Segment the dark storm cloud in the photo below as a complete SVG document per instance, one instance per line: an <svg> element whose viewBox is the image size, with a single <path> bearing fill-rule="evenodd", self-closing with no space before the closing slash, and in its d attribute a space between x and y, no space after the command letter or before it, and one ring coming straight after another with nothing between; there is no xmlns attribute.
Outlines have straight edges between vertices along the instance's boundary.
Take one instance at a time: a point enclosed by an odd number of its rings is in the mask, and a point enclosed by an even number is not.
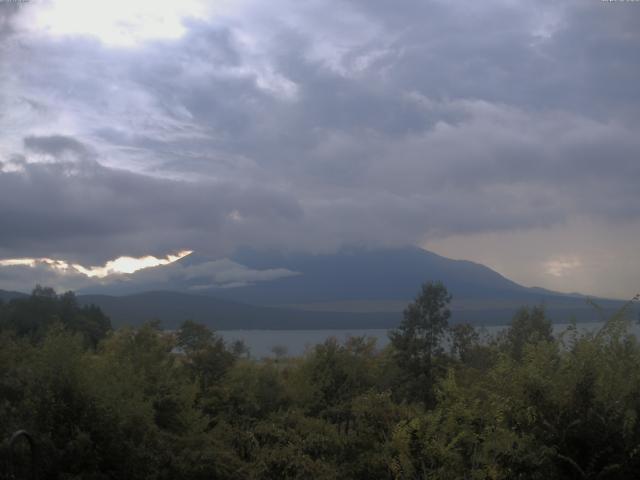
<svg viewBox="0 0 640 480"><path fill-rule="evenodd" d="M0 238L1 256L57 256L97 263L121 254L138 255L181 249L226 252L239 244L319 250L335 248L346 243L381 244L417 243L430 237L559 225L578 215L627 223L640 220L639 96L640 7L599 2L405 2L363 1L343 2L253 2L222 19L185 19L186 33L181 39L148 41L134 47L112 47L88 36L48 36L35 32L17 31L12 49L0 46L12 72L0 100L13 117L0 141L7 155L21 153L28 159L18 167L3 166L0 175L0 221L7 226ZM53 157L53 163L36 164L38 154ZM339 10L340 18L325 13Z"/></svg>
<svg viewBox="0 0 640 480"><path fill-rule="evenodd" d="M41 163L24 163L18 170L0 173L0 221L3 225L3 233L0 239L0 252L5 256L51 257L92 264L98 264L122 254L141 256L148 254L163 256L168 252L188 248L222 252L230 246L237 223L248 222L277 225L295 222L302 214L296 200L284 193L258 187L249 189L235 185L212 182L191 182L155 178L122 170L108 168L88 159L73 162Z"/></svg>

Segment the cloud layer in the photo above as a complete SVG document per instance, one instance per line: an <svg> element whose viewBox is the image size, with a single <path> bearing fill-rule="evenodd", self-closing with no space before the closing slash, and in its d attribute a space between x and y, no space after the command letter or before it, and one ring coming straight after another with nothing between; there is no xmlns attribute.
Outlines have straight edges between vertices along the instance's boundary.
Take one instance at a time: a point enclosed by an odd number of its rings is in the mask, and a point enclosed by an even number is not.
<svg viewBox="0 0 640 480"><path fill-rule="evenodd" d="M187 249L224 257L239 244L326 252L346 244L382 245L421 244L451 236L557 228L580 217L615 228L640 222L640 97L636 86L640 85L640 7L633 4L599 2L407 1L401 6L377 0L242 2L193 2L167 12L180 28L148 33L133 21L114 37L113 25L104 23L93 31L62 22L55 14L69 2L32 2L19 8L0 5L0 86L0 258L45 257L96 265L121 255L157 255Z"/></svg>

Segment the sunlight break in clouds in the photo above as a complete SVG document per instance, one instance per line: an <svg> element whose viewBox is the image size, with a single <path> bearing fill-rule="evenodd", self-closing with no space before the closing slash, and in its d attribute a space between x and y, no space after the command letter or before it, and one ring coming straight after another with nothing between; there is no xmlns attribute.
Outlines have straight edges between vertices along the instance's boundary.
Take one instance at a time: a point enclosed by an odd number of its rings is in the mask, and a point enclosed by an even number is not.
<svg viewBox="0 0 640 480"><path fill-rule="evenodd" d="M577 258L563 258L559 259L554 259L549 261L545 263L545 271L550 275L557 277L563 277L568 273L582 266L582 262Z"/></svg>
<svg viewBox="0 0 640 480"><path fill-rule="evenodd" d="M46 265L55 270L59 270L62 271L67 270L71 267L68 263L61 260L57 260L46 258L18 258L14 259L8 259L0 260L0 267L20 266L35 267L38 265L42 264Z"/></svg>
<svg viewBox="0 0 640 480"><path fill-rule="evenodd" d="M131 47L145 40L162 39L178 39L186 32L182 20L187 17L198 18L206 17L207 4L198 0L121 0L99 1L77 0L59 0L46 7L39 5L33 24L37 29L54 35L90 35L98 38L103 44L112 46Z"/></svg>
<svg viewBox="0 0 640 480"><path fill-rule="evenodd" d="M83 274L88 277L104 278L110 275L124 273L129 274L144 269L157 266L170 264L192 253L192 251L186 250L173 255L168 255L164 258L158 258L150 255L138 258L124 256L107 262L103 267L95 266L87 268L79 264L69 264L61 260L57 260L46 258L30 258L8 259L0 260L0 267L15 266L26 266L33 267L44 264L58 271L66 271L73 270Z"/></svg>

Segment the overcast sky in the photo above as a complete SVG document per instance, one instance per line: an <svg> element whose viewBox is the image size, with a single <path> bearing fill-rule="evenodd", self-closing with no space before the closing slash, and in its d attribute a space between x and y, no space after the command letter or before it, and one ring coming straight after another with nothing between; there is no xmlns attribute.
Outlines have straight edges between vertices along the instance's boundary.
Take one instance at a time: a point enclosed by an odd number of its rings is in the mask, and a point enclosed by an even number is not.
<svg viewBox="0 0 640 480"><path fill-rule="evenodd" d="M226 256L238 245L328 252L346 245L382 246L416 244L448 256L480 261L522 284L624 298L640 291L640 3L599 1L430 0L208 0L32 1L18 4L0 2L0 259L43 257L91 266L122 256L166 255L189 249L217 258Z"/></svg>

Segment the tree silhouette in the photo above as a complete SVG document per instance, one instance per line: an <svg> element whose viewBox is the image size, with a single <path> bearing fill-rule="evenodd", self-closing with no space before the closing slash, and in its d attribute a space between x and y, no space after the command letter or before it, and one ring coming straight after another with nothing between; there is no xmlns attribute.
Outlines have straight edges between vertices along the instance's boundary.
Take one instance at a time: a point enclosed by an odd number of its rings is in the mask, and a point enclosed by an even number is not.
<svg viewBox="0 0 640 480"><path fill-rule="evenodd" d="M451 313L448 307L451 297L446 288L441 282L428 282L423 285L420 293L412 303L404 310L404 318L397 330L390 331L390 339L394 349L394 356L396 361L405 374L410 397L417 400L421 400L428 405L433 404L433 384L435 377L435 357L442 354L441 340L447 328Z"/></svg>

